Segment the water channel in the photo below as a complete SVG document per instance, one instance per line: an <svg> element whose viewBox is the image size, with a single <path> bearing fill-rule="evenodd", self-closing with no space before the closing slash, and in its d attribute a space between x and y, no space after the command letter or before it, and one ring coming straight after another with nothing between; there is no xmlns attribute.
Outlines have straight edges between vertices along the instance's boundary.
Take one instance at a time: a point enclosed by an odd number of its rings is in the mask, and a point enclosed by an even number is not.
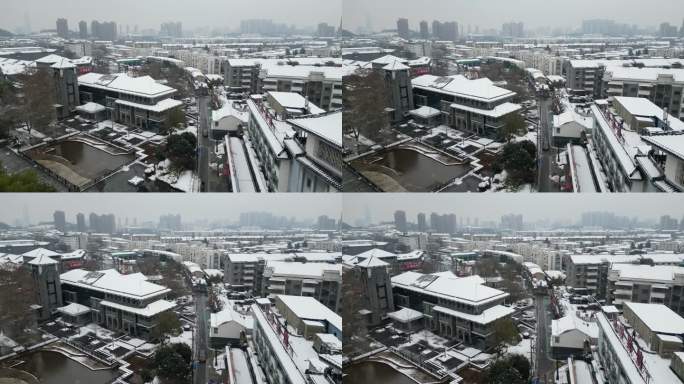
<svg viewBox="0 0 684 384"><path fill-rule="evenodd" d="M343 384L358 384L363 383L386 384L416 384L414 381L393 368L385 364L371 361L364 361L350 366L344 370L344 377Z"/></svg>

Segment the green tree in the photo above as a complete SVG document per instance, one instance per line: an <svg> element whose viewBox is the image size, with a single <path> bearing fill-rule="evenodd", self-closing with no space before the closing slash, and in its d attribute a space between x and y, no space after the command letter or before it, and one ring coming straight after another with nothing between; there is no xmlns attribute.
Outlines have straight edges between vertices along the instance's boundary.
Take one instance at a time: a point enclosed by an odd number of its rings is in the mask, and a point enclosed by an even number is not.
<svg viewBox="0 0 684 384"><path fill-rule="evenodd" d="M525 122L521 114L515 112L507 115L504 119L504 124L501 128L497 133L499 140L508 142L517 135L524 134L525 126Z"/></svg>
<svg viewBox="0 0 684 384"><path fill-rule="evenodd" d="M181 333L181 324L179 320L177 315L172 311L168 311L159 315L157 325L152 329L151 335L153 339L158 340L163 344L165 340L168 335L177 335Z"/></svg>
<svg viewBox="0 0 684 384"><path fill-rule="evenodd" d="M508 355L507 359L514 368L521 374L522 378L526 381L529 379L531 367L530 362L524 355L520 354L512 354Z"/></svg>
<svg viewBox="0 0 684 384"><path fill-rule="evenodd" d="M499 353L504 343L509 344L517 344L519 341L519 331L512 319L508 318L502 318L495 321L493 326L494 336L494 341L497 346Z"/></svg>
<svg viewBox="0 0 684 384"><path fill-rule="evenodd" d="M159 133L165 134L172 128L181 126L181 125L185 124L185 115L182 109L180 108L175 108L170 111L167 118L164 131Z"/></svg>
<svg viewBox="0 0 684 384"><path fill-rule="evenodd" d="M195 135L189 132L185 132L179 135L173 134L168 137L166 148L167 155L176 169L183 170L190 170L195 168L197 139Z"/></svg>
<svg viewBox="0 0 684 384"><path fill-rule="evenodd" d="M532 183L535 177L536 157L536 147L530 140L519 142L511 142L506 144L500 154L498 160L501 166L508 174L507 182L510 186L515 187L525 183Z"/></svg>
<svg viewBox="0 0 684 384"><path fill-rule="evenodd" d="M157 376L170 383L184 383L189 382L191 371L190 365L191 361L191 350L186 344L176 343L175 344L163 345L156 350L153 357L152 366Z"/></svg>
<svg viewBox="0 0 684 384"><path fill-rule="evenodd" d="M12 129L19 123L20 119L19 105L18 101L17 92L13 85L8 81L0 79L0 139L9 137L11 129Z"/></svg>
<svg viewBox="0 0 684 384"><path fill-rule="evenodd" d="M486 375L486 382L492 384L523 384L527 383L527 379L517 370L509 359L498 359L491 364L487 370Z"/></svg>
<svg viewBox="0 0 684 384"><path fill-rule="evenodd" d="M55 188L40 181L37 174L33 171L29 170L24 171L14 174L8 174L4 169L0 162L0 192L55 192Z"/></svg>

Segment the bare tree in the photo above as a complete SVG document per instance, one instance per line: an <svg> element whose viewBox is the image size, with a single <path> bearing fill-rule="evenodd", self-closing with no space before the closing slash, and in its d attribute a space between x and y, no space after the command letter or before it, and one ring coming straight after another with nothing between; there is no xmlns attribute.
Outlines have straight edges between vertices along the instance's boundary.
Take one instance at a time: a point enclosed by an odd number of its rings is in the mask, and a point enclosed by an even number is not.
<svg viewBox="0 0 684 384"><path fill-rule="evenodd" d="M37 303L37 293L34 281L29 270L22 268L16 270L0 269L0 309L0 330L10 337L14 337L20 335L24 328L28 327L34 320L34 312L31 308L32 305Z"/></svg>
<svg viewBox="0 0 684 384"><path fill-rule="evenodd" d="M34 128L40 128L44 129L50 125L56 118L54 81L48 71L42 70L35 70L19 76L19 80L22 84L23 100L21 110L21 114L24 118L29 131Z"/></svg>
<svg viewBox="0 0 684 384"><path fill-rule="evenodd" d="M352 135L357 141L362 134L365 138L373 139L379 137L379 131L388 126L389 122L387 114L385 110L388 104L388 98L384 80L379 73L371 70L360 70L355 73L345 77L344 81L343 102L344 107L343 116L343 128L344 132Z"/></svg>

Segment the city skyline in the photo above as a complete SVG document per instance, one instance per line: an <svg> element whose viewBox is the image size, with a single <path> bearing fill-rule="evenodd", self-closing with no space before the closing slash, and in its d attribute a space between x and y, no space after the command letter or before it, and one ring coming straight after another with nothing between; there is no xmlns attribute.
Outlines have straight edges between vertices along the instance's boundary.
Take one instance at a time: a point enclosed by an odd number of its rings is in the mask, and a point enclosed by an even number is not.
<svg viewBox="0 0 684 384"><path fill-rule="evenodd" d="M514 3L502 0L492 0L485 2L428 0L418 3L383 0L371 2L356 0L344 0L342 9L343 27L349 30L371 26L373 30L396 29L396 23L399 18L408 18L410 30L419 31L419 21L425 20L430 23L434 20L445 21L456 21L466 27L470 25L474 27L500 29L505 22L522 21L528 29L543 27L580 28L583 20L592 19L614 19L617 23L636 24L642 27L655 27L662 22L669 22L679 26L684 15L681 9L681 3L673 0L659 0L649 3L652 9L659 9L659 12L642 13L643 3L635 0L620 1L610 0L598 3L587 0L574 1L570 7L558 2L558 7L549 5L554 1L534 0L524 0ZM587 13L586 9L591 9L592 13Z"/></svg>
<svg viewBox="0 0 684 384"><path fill-rule="evenodd" d="M592 211L611 212L620 216L637 217L643 220L657 220L660 216L667 215L680 219L684 213L684 209L673 210L679 201L678 196L670 195L664 196L656 201L646 195L619 195L613 196L601 195L567 196L545 195L541 198L535 194L500 194L494 197L488 194L460 194L456 195L432 194L427 198L420 194L394 194L390 200L380 195L359 193L346 195L343 204L343 220L350 225L364 219L369 211L374 223L392 221L395 210L402 210L406 212L407 221L415 223L418 213L456 214L457 218L466 217L477 218L481 220L498 222L502 216L510 214L522 214L526 222L546 220L553 221L578 221L583 213Z"/></svg>
<svg viewBox="0 0 684 384"><path fill-rule="evenodd" d="M323 214L338 220L341 209L341 195L317 195L313 194L297 195L284 194L277 199L272 199L267 196L238 194L228 195L210 194L206 196L118 194L94 194L80 195L62 194L55 198L46 199L47 194L4 194L3 199L3 209L0 213L0 222L11 224L18 220L23 220L27 213L33 223L52 221L53 213L58 210L65 212L67 222L76 223L76 213L114 214L118 217L127 217L145 221L158 221L161 215L180 214L185 222L204 220L212 221L221 220L239 221L241 212L268 212L278 216L293 217L298 220L315 220ZM294 204L306 195L307 205Z"/></svg>
<svg viewBox="0 0 684 384"><path fill-rule="evenodd" d="M235 1L205 0L198 0L186 5L178 1L148 0L144 2L125 0L118 2L116 7L110 7L102 0L89 1L77 0L68 0L58 3L48 2L44 0L6 0L3 5L3 11L0 15L0 29L14 30L25 27L27 15L33 31L55 29L55 23L58 18L67 18L70 31L78 31L78 22L83 20L89 23L93 20L114 21L125 28L129 24L131 32L136 24L140 29L159 29L162 23L172 21L181 21L185 30L200 28L220 28L239 29L241 20L252 19L271 19L276 23L282 23L299 27L314 27L320 22L326 22L333 25L339 25L341 10L341 0L327 1L323 3L313 0L296 0L297 9L306 9L307 12L289 12L293 7L291 2L285 3L274 0L263 0L260 7L254 7L249 3L243 3ZM127 12L133 7L136 12Z"/></svg>

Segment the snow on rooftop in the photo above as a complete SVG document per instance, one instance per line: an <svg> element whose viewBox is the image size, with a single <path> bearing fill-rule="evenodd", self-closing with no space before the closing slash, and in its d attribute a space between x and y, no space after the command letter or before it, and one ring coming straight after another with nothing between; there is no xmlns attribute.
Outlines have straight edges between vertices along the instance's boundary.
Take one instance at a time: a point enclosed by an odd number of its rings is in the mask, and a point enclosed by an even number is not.
<svg viewBox="0 0 684 384"><path fill-rule="evenodd" d="M639 280L663 282L670 282L674 281L677 275L684 275L684 267L667 265L656 265L652 266L647 264L643 265L627 264L616 264L611 267L611 271L615 272L619 279L632 280Z"/></svg>
<svg viewBox="0 0 684 384"><path fill-rule="evenodd" d="M485 78L470 80L461 75L442 77L431 75L422 75L411 80L413 87L436 92L483 101L493 101L514 96L514 92L493 85L489 79Z"/></svg>
<svg viewBox="0 0 684 384"><path fill-rule="evenodd" d="M145 317L151 317L163 312L173 309L175 307L175 303L170 301L164 300L158 300L153 302L142 308L124 305L122 304L104 300L100 301L100 305L132 313Z"/></svg>
<svg viewBox="0 0 684 384"><path fill-rule="evenodd" d="M397 311L388 313L387 316L394 320L402 323L406 323L418 320L424 317L422 313L407 307L405 307Z"/></svg>
<svg viewBox="0 0 684 384"><path fill-rule="evenodd" d="M130 297L138 299L152 297L168 293L171 290L163 286L152 283L145 280L145 276L139 273L124 275L113 269L104 270L95 272L88 271L83 269L73 269L60 275L61 282L88 289L98 290L97 291Z"/></svg>
<svg viewBox="0 0 684 384"><path fill-rule="evenodd" d="M289 123L321 138L340 148L342 147L342 111L337 111L322 115L312 116L292 119L288 120Z"/></svg>
<svg viewBox="0 0 684 384"><path fill-rule="evenodd" d="M79 111L91 114L93 114L104 111L105 107L100 104L93 102L88 102L88 103L76 107L76 110Z"/></svg>
<svg viewBox="0 0 684 384"><path fill-rule="evenodd" d="M661 149L662 150L667 152L680 159L684 159L684 135L665 135L661 136L642 136L642 140L643 140Z"/></svg>
<svg viewBox="0 0 684 384"><path fill-rule="evenodd" d="M29 261L28 264L33 265L47 265L58 264L58 261L55 260L51 258L47 255L46 254L42 254Z"/></svg>
<svg viewBox="0 0 684 384"><path fill-rule="evenodd" d="M684 319L668 307L662 304L639 303L631 302L624 302L623 306L629 307L632 311L651 331L656 333L679 334L684 334Z"/></svg>
<svg viewBox="0 0 684 384"><path fill-rule="evenodd" d="M67 315L73 316L77 316L90 312L91 309L87 306L72 302L72 303L69 304L65 306L56 309L60 312Z"/></svg>
<svg viewBox="0 0 684 384"><path fill-rule="evenodd" d="M441 111L435 108L434 108L427 106L422 106L418 108L410 111L409 112L411 115L423 118L429 118L437 116L441 114Z"/></svg>
<svg viewBox="0 0 684 384"><path fill-rule="evenodd" d="M281 276L317 278L323 278L325 274L332 273L337 274L341 276L342 267L341 264L293 262L272 260L266 262L266 269L270 271L271 276Z"/></svg>
<svg viewBox="0 0 684 384"><path fill-rule="evenodd" d="M30 257L49 256L60 256L60 254L54 251L49 250L44 248L37 248L30 251L28 251L22 254L24 256Z"/></svg>
<svg viewBox="0 0 684 384"><path fill-rule="evenodd" d="M456 109L461 110L472 112L482 115L488 116L494 118L498 118L514 112L518 111L522 109L521 105L509 102L506 102L496 106L492 109L483 109L464 105L456 103L451 104L451 107Z"/></svg>
<svg viewBox="0 0 684 384"><path fill-rule="evenodd" d="M337 314L314 298L306 296L276 295L276 302L279 298L281 302L300 319L326 321L338 330L342 330L342 318Z"/></svg>
<svg viewBox="0 0 684 384"><path fill-rule="evenodd" d="M393 286L399 287L429 295L469 304L481 304L495 300L502 299L509 295L505 292L484 285L485 281L480 276L475 275L464 277L424 274L412 271L408 271L391 278Z"/></svg>
<svg viewBox="0 0 684 384"><path fill-rule="evenodd" d="M472 314L463 312L440 306L434 306L432 310L452 316L453 316L480 324L488 324L492 322L515 313L515 309L514 308L502 305L496 305L483 311L479 314Z"/></svg>
<svg viewBox="0 0 684 384"><path fill-rule="evenodd" d="M79 85L84 85L96 88L115 91L119 92L147 97L157 97L165 95L170 95L176 92L176 90L165 85L161 84L149 76L132 77L125 73L113 74L101 74L92 72L78 77Z"/></svg>
<svg viewBox="0 0 684 384"><path fill-rule="evenodd" d="M120 99L116 100L116 104L128 106L157 113L161 113L180 106L183 105L183 101L167 98L157 102L156 104L151 105L131 102L129 101Z"/></svg>

